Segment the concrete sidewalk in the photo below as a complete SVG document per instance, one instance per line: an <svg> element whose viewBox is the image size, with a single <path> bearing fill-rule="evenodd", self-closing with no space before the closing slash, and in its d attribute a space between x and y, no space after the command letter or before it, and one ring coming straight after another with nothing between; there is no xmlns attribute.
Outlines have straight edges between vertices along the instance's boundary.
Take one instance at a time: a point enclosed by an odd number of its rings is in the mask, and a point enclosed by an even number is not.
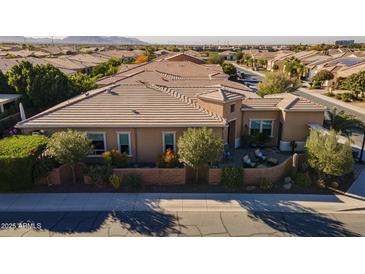
<svg viewBox="0 0 365 274"><path fill-rule="evenodd" d="M365 199L365 168L348 190L347 193L350 193L348 194L359 196Z"/></svg>
<svg viewBox="0 0 365 274"><path fill-rule="evenodd" d="M132 211L137 212L146 211L165 212L279 212L308 213L306 212L331 213L345 212L363 214L365 213L365 201L354 199L341 195L263 194L243 194L177 193L140 193L136 194L128 193L57 193L53 194L0 194L0 212L90 212L121 211L128 212Z"/></svg>

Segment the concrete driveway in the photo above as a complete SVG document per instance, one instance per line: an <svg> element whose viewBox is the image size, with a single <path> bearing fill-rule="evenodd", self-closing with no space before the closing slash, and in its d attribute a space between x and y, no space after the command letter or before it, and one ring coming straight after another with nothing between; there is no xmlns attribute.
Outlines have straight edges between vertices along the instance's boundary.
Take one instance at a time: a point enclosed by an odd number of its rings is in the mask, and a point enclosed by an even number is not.
<svg viewBox="0 0 365 274"><path fill-rule="evenodd" d="M130 194L106 193L93 194L85 193L72 193L68 194L0 194L0 236L360 236L365 235L365 202L339 195L292 195L270 194L172 194L152 193Z"/></svg>

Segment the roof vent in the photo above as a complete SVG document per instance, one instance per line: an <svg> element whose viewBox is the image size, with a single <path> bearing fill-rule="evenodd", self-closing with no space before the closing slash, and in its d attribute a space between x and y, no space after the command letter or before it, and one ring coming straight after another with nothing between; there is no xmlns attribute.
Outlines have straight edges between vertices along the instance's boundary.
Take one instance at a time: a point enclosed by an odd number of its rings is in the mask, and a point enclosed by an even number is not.
<svg viewBox="0 0 365 274"><path fill-rule="evenodd" d="M135 114L139 114L141 113L136 110L132 110L133 113Z"/></svg>

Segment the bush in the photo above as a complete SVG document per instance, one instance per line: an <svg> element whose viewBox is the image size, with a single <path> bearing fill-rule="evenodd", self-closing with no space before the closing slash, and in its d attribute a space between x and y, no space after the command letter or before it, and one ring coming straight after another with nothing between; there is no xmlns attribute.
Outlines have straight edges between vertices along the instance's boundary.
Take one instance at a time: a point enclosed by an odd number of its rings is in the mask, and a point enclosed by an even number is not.
<svg viewBox="0 0 365 274"><path fill-rule="evenodd" d="M259 185L260 189L261 190L267 192L265 191L270 191L273 187L274 186L272 182L268 179L266 178L262 178Z"/></svg>
<svg viewBox="0 0 365 274"><path fill-rule="evenodd" d="M45 136L38 135L32 136L16 136L10 137L0 140L0 190L5 191L13 191L32 188L33 183L33 168L38 158L44 151L48 140Z"/></svg>
<svg viewBox="0 0 365 274"><path fill-rule="evenodd" d="M112 161L112 165L118 168L126 168L128 165L128 155L125 153L121 153L118 151L114 149L111 152Z"/></svg>
<svg viewBox="0 0 365 274"><path fill-rule="evenodd" d="M127 191L136 191L141 189L142 187L142 182L140 176L136 175L125 175L123 178L123 183L125 186Z"/></svg>
<svg viewBox="0 0 365 274"><path fill-rule="evenodd" d="M59 165L55 159L51 157L47 156L45 157L43 157L36 162L33 169L33 178L40 178L47 175L50 172L55 168L59 166Z"/></svg>
<svg viewBox="0 0 365 274"><path fill-rule="evenodd" d="M306 188L311 186L312 185L312 181L308 173L306 172L304 173L297 173L294 178L295 183L296 183L300 186Z"/></svg>
<svg viewBox="0 0 365 274"><path fill-rule="evenodd" d="M342 94L340 93L336 93L335 96L336 99L338 100L342 100Z"/></svg>
<svg viewBox="0 0 365 274"><path fill-rule="evenodd" d="M94 184L101 184L105 182L108 178L106 174L107 174L106 168L105 166L97 165L93 165L86 168L85 176L86 175L90 176L91 179Z"/></svg>
<svg viewBox="0 0 365 274"><path fill-rule="evenodd" d="M229 167L227 168L223 168L222 173L221 184L226 186L230 188L241 188L243 185L243 172L242 168L239 168Z"/></svg>
<svg viewBox="0 0 365 274"><path fill-rule="evenodd" d="M337 188L335 189L339 188L339 183L335 181L334 180L331 184L332 189L333 188Z"/></svg>
<svg viewBox="0 0 365 274"><path fill-rule="evenodd" d="M326 92L325 95L329 97L333 97L336 95L332 92Z"/></svg>
<svg viewBox="0 0 365 274"><path fill-rule="evenodd" d="M165 153L159 155L157 160L156 162L156 166L160 168L173 168L177 166L178 164L178 158L176 154L170 149L167 149Z"/></svg>
<svg viewBox="0 0 365 274"><path fill-rule="evenodd" d="M326 184L324 180L322 179L318 179L316 183L317 187L321 189L324 189L326 186Z"/></svg>
<svg viewBox="0 0 365 274"><path fill-rule="evenodd" d="M346 92L347 93L343 93L341 97L341 100L345 102L349 102L353 101L353 97L354 97L352 93Z"/></svg>
<svg viewBox="0 0 365 274"><path fill-rule="evenodd" d="M114 175L110 175L109 177L109 181L111 184L115 189L119 189L121 185L121 178L119 176L112 174Z"/></svg>

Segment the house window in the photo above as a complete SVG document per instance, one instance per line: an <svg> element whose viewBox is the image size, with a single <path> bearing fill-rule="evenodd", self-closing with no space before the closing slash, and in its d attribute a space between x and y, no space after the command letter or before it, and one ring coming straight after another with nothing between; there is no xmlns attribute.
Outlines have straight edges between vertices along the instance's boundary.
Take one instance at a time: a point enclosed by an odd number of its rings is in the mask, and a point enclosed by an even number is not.
<svg viewBox="0 0 365 274"><path fill-rule="evenodd" d="M170 150L175 151L175 133L173 132L164 132L163 135L163 152L164 152L168 149L172 149Z"/></svg>
<svg viewBox="0 0 365 274"><path fill-rule="evenodd" d="M87 137L91 140L93 147L94 148L93 155L100 155L104 152L106 151L105 134L103 133L87 133Z"/></svg>
<svg viewBox="0 0 365 274"><path fill-rule="evenodd" d="M121 153L125 153L131 156L131 151L130 138L130 134L129 132L126 132L122 133L118 133L118 146Z"/></svg>
<svg viewBox="0 0 365 274"><path fill-rule="evenodd" d="M230 111L231 113L235 112L235 104L231 104L233 105L230 105Z"/></svg>
<svg viewBox="0 0 365 274"><path fill-rule="evenodd" d="M268 136L273 136L273 121L271 120L251 120L250 123L250 135L256 135L260 133L263 133Z"/></svg>
<svg viewBox="0 0 365 274"><path fill-rule="evenodd" d="M250 135L253 135L254 136L259 134L260 132L261 125L261 121L259 120L251 120L250 125Z"/></svg>

